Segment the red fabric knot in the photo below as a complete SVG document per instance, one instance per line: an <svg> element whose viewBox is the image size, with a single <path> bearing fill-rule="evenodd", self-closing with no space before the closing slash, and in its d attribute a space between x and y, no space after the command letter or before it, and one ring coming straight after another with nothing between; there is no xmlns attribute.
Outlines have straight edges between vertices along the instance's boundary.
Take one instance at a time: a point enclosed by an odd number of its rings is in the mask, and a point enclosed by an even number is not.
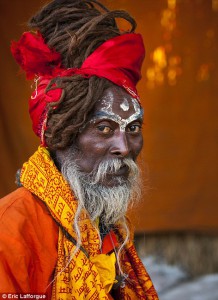
<svg viewBox="0 0 218 300"><path fill-rule="evenodd" d="M27 79L33 79L35 75L53 75L53 69L59 67L61 63L61 58L60 54L53 50L48 47L44 41L42 35L38 32L34 33L28 32L24 32L19 41L12 41L11 46L11 51L14 57L17 62L26 73Z"/></svg>

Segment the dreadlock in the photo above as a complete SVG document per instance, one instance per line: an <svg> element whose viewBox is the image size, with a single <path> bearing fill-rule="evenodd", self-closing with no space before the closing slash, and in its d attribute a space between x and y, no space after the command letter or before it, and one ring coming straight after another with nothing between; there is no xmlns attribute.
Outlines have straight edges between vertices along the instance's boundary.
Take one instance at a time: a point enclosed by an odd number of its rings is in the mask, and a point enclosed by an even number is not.
<svg viewBox="0 0 218 300"><path fill-rule="evenodd" d="M80 68L84 60L98 47L104 42L116 36L126 33L125 31L121 33L116 23L116 18L126 19L131 25L131 29L127 32L133 32L136 27L136 22L127 12L120 10L109 11L104 5L95 0L55 0L44 7L34 16L30 19L29 24L30 28L39 30L50 48L54 49L61 54L62 62L62 66L66 68ZM47 88L49 90L55 81L57 86L63 89L61 98L56 109L53 108L57 103L50 104L48 110L48 127L45 133L46 143L51 150L55 150L67 147L74 141L79 129L87 119L93 109L96 102L102 97L103 93L112 83L105 79L92 76L89 78L85 78L80 75L76 75L68 77L53 78Z"/></svg>

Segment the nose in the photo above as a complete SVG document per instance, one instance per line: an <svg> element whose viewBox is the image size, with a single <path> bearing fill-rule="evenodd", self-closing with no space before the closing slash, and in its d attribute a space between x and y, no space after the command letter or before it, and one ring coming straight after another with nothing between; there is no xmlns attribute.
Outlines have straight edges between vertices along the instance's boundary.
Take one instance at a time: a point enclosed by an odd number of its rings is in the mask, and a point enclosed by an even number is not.
<svg viewBox="0 0 218 300"><path fill-rule="evenodd" d="M126 132L119 131L121 132L115 136L114 137L113 144L110 151L113 156L120 157L124 157L128 156L128 155L130 151L126 134Z"/></svg>

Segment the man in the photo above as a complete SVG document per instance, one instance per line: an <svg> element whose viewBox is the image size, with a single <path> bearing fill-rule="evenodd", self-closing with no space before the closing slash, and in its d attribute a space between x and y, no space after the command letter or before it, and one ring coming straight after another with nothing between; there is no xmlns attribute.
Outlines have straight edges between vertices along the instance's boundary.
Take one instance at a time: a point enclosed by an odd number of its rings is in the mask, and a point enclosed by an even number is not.
<svg viewBox="0 0 218 300"><path fill-rule="evenodd" d="M40 138L41 145L28 162L24 164L17 177L19 189L2 199L0 203L0 224L1 228L0 247L1 258L0 271L0 293L45 293L48 299L158 299L155 289L134 248L129 223L125 216L128 206L138 200L139 193L138 169L135 162L143 143L141 129L143 118L143 113L135 85L140 78L140 70L144 55L144 48L141 35L133 33L136 26L135 22L129 14L123 11L110 11L97 1L52 1L31 19L29 24L31 28L37 29L37 32L25 32L19 41L12 43L12 53L27 75L27 79L35 79L36 87L29 102L29 109L34 131ZM129 21L131 28L128 32L121 32L114 21L119 17Z"/></svg>

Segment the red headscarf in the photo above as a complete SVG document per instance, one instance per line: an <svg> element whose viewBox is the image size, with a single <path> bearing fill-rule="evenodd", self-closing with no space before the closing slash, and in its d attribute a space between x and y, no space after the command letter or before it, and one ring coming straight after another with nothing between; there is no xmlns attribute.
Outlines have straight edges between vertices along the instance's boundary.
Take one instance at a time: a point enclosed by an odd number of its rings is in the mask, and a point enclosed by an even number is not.
<svg viewBox="0 0 218 300"><path fill-rule="evenodd" d="M85 60L80 68L75 68L65 69L61 67L61 55L48 47L40 33L35 33L25 32L18 42L12 42L11 49L13 55L22 68L26 73L27 79L33 79L35 75L39 77L39 83L29 102L29 110L33 125L33 130L41 139L44 144L44 130L46 129L47 115L47 111L46 107L48 102L58 102L62 93L62 89L56 88L53 84L53 89L46 92L45 90L51 79L55 77L71 76L78 74L86 78L93 76L103 77L111 81L115 84L122 87L133 97L139 100L138 94L135 86L141 77L141 67L145 55L145 51L141 34L129 33L118 36L106 41L100 46Z"/></svg>

